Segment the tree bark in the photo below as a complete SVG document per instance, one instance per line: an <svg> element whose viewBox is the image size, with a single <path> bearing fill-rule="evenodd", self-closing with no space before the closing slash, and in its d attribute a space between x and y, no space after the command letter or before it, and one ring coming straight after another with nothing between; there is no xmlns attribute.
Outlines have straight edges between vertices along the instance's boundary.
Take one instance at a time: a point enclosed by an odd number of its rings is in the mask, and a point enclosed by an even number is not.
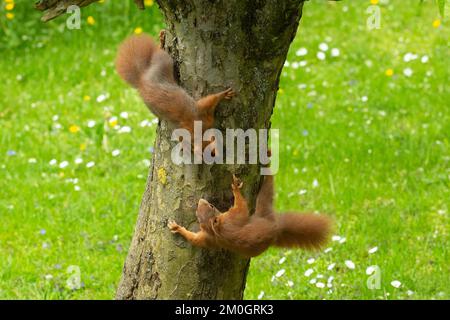
<svg viewBox="0 0 450 320"><path fill-rule="evenodd" d="M165 122L161 120L157 133L152 164L135 231L116 296L117 299L242 299L245 286L246 276L250 261L223 250L215 251L191 247L181 236L172 234L167 227L167 222L170 218L192 230L197 226L195 211L198 199L205 198L216 205L220 210L228 210L233 200L230 188L232 172L244 180L243 192L253 209L260 180L258 165L175 165L171 160L171 150L175 142L170 142L171 130ZM225 89L230 86L238 93L230 102L221 102L216 111L216 127L222 131L226 128L258 129L269 128L280 76L289 46L295 36L304 3L300 0L230 0L226 1L196 0L159 0L158 3L167 21L166 48L176 62L176 71L181 85L196 98Z"/></svg>
<svg viewBox="0 0 450 320"><path fill-rule="evenodd" d="M66 12L68 7L72 5L76 5L80 7L83 7L95 2L97 2L100 0L38 0L35 4L35 8L41 11L45 11L41 19L42 21L46 22L55 18ZM141 6L138 4L139 8Z"/></svg>

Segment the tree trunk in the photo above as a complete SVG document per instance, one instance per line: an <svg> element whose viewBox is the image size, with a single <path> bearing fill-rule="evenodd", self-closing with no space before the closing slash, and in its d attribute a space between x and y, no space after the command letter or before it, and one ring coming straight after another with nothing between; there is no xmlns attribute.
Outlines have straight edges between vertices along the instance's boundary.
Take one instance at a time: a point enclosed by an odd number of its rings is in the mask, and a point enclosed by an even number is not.
<svg viewBox="0 0 450 320"><path fill-rule="evenodd" d="M171 160L171 150L175 143L171 141L171 130L163 120L158 128L152 164L135 231L116 296L117 299L242 299L249 261L224 250L215 251L191 247L181 236L172 234L167 227L167 220L172 219L191 230L198 228L195 212L198 198L205 198L222 210L228 209L233 201L230 186L232 173L236 173L244 182L244 194L253 209L260 180L258 165L175 165ZM181 85L196 98L225 89L230 86L238 93L231 101L221 102L216 111L216 127L222 131L226 128L259 129L270 127L270 120L278 88L279 78L289 46L295 35L301 15L303 1L299 0L184 0L158 0L167 23L165 47L176 62L176 71Z"/></svg>

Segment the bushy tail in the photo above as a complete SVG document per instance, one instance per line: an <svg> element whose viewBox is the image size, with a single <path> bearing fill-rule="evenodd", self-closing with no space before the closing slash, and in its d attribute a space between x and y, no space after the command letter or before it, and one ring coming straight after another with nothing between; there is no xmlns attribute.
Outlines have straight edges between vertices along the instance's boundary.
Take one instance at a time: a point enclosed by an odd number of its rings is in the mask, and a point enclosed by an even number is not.
<svg viewBox="0 0 450 320"><path fill-rule="evenodd" d="M149 68L152 56L157 49L157 46L149 36L143 34L132 36L127 39L120 45L116 59L116 69L119 75L127 82L135 88L139 87L143 73Z"/></svg>
<svg viewBox="0 0 450 320"><path fill-rule="evenodd" d="M317 249L326 243L331 232L332 222L328 217L320 215L310 214L302 214L288 213L286 214L276 215L278 232L274 245L280 247L285 247L289 248L296 247L307 249Z"/></svg>

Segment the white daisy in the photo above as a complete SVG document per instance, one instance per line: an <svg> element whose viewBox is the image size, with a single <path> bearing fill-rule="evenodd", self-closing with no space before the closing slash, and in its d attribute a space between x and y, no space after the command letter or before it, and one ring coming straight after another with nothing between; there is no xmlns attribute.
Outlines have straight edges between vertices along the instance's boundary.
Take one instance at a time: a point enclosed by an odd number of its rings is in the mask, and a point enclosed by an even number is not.
<svg viewBox="0 0 450 320"><path fill-rule="evenodd" d="M314 179L312 185L313 188L317 188L319 185L319 183L317 179Z"/></svg>
<svg viewBox="0 0 450 320"><path fill-rule="evenodd" d="M317 282L316 285L316 287L320 288L324 288L325 286L325 284L321 282Z"/></svg>
<svg viewBox="0 0 450 320"><path fill-rule="evenodd" d="M351 260L347 260L346 259L345 264L349 269L355 269L355 265L354 262L351 261Z"/></svg>
<svg viewBox="0 0 450 320"><path fill-rule="evenodd" d="M119 155L120 154L120 150L116 149L111 152L113 153L111 153L113 157L115 157Z"/></svg>
<svg viewBox="0 0 450 320"><path fill-rule="evenodd" d="M145 119L141 121L140 124L141 127L145 127L149 125L149 121L146 119Z"/></svg>
<svg viewBox="0 0 450 320"><path fill-rule="evenodd" d="M90 168L94 166L95 164L95 162L91 161L87 163L86 166L88 168Z"/></svg>
<svg viewBox="0 0 450 320"><path fill-rule="evenodd" d="M411 77L413 73L413 70L411 68L407 68L403 70L404 75L407 77Z"/></svg>
<svg viewBox="0 0 450 320"><path fill-rule="evenodd" d="M303 48L301 48L296 51L296 55L299 56L305 56L308 52L308 50L307 49L302 47Z"/></svg>
<svg viewBox="0 0 450 320"><path fill-rule="evenodd" d="M333 235L332 237L332 241L337 241L341 240L341 237L338 235Z"/></svg>
<svg viewBox="0 0 450 320"><path fill-rule="evenodd" d="M130 133L131 131L131 127L127 126L124 126L120 128L118 132L121 133Z"/></svg>
<svg viewBox="0 0 450 320"><path fill-rule="evenodd" d="M108 100L108 94L100 94L96 99L97 102L100 103L106 100L107 98Z"/></svg>
<svg viewBox="0 0 450 320"><path fill-rule="evenodd" d="M328 44L323 42L324 43L320 43L319 45L319 49L322 51L327 51L329 49Z"/></svg>
<svg viewBox="0 0 450 320"><path fill-rule="evenodd" d="M331 56L334 57L338 57L340 54L340 50L337 48L333 48L331 51Z"/></svg>
<svg viewBox="0 0 450 320"><path fill-rule="evenodd" d="M62 168L66 168L69 164L69 162L67 161L63 161L59 164L59 168L64 169Z"/></svg>
<svg viewBox="0 0 450 320"><path fill-rule="evenodd" d="M311 276L314 271L311 267L310 269L306 270L304 274L307 278L308 277Z"/></svg>
<svg viewBox="0 0 450 320"><path fill-rule="evenodd" d="M277 278L283 276L285 273L285 269L282 269L278 271L275 275Z"/></svg>
<svg viewBox="0 0 450 320"><path fill-rule="evenodd" d="M378 247L376 246L368 250L368 253L371 254L372 254L378 251Z"/></svg>
<svg viewBox="0 0 450 320"><path fill-rule="evenodd" d="M316 53L318 54L316 55L319 60L325 60L326 58L326 54L324 52L320 51Z"/></svg>

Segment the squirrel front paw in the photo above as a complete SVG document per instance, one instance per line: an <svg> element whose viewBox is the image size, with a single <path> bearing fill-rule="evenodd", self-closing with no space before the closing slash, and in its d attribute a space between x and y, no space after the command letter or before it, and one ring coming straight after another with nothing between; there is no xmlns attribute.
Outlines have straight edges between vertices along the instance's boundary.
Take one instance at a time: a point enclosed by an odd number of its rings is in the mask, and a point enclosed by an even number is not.
<svg viewBox="0 0 450 320"><path fill-rule="evenodd" d="M163 29L162 29L159 34L160 45L160 49L164 49L165 43L165 39L166 31Z"/></svg>
<svg viewBox="0 0 450 320"><path fill-rule="evenodd" d="M169 220L167 225L171 232L173 233L177 233L181 227L181 226L178 225L175 221Z"/></svg>
<svg viewBox="0 0 450 320"><path fill-rule="evenodd" d="M237 176L233 174L233 181L231 186L233 190L237 190L242 188L243 184L243 183Z"/></svg>
<svg viewBox="0 0 450 320"><path fill-rule="evenodd" d="M228 100L235 96L236 95L235 91L231 88L228 88L228 89L224 91L224 99L228 99Z"/></svg>

